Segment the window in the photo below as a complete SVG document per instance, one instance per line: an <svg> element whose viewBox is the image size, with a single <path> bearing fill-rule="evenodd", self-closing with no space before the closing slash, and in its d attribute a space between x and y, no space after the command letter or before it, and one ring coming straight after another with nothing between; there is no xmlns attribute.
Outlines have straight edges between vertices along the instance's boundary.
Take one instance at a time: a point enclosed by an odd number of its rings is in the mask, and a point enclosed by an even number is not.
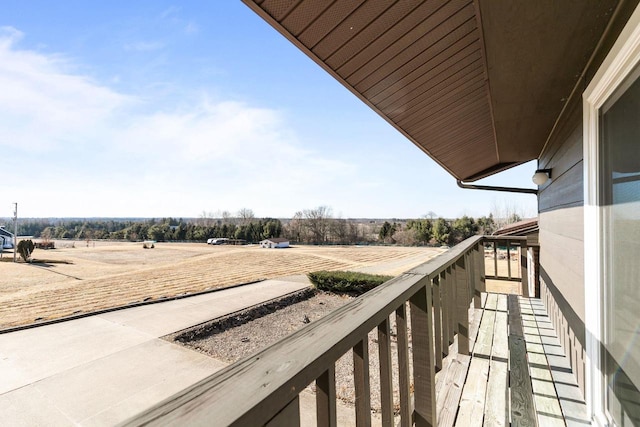
<svg viewBox="0 0 640 427"><path fill-rule="evenodd" d="M602 209L604 291L603 298L604 329L601 361L606 383L605 406L609 419L621 426L640 425L640 391L640 302L640 79L636 70L600 110L600 172L600 205Z"/></svg>
<svg viewBox="0 0 640 427"><path fill-rule="evenodd" d="M640 6L634 12L584 94L584 146L585 230L584 241L586 325L587 380L585 396L595 425L640 426L640 392L640 256Z"/></svg>

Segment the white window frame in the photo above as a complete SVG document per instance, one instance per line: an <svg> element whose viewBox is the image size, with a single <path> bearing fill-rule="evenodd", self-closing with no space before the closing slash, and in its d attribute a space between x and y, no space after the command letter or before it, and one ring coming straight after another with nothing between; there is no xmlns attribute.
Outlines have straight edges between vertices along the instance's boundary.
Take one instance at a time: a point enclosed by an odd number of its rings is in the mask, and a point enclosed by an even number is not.
<svg viewBox="0 0 640 427"><path fill-rule="evenodd" d="M605 377L601 370L600 347L603 338L604 316L603 304L605 300L604 291L605 276L604 265L604 210L598 205L600 184L599 167L600 163L599 136L599 111L640 62L640 6L638 6L629 20L583 95L584 169L584 250L585 304L587 315L585 320L586 334L586 378L585 399L594 424L600 426L607 426L610 422L605 412L604 392L606 388Z"/></svg>

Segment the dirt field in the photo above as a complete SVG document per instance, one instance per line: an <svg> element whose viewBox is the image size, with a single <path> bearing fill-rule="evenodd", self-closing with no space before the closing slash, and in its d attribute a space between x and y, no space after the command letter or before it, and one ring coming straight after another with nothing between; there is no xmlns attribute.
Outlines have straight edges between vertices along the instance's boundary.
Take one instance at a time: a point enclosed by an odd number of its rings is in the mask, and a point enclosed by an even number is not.
<svg viewBox="0 0 640 427"><path fill-rule="evenodd" d="M257 246L213 246L189 243L158 243L154 249L143 249L141 243L75 242L74 247L66 242L57 244L55 250L36 250L33 255L37 259L65 261L70 264L48 263L44 265L0 262L0 328L32 323L36 320L53 319L81 312L89 312L136 302L223 287L256 280L299 274L322 269L371 271L380 274L397 275L439 254L442 250L433 248L391 247L320 247L304 246L278 250L261 249Z"/></svg>

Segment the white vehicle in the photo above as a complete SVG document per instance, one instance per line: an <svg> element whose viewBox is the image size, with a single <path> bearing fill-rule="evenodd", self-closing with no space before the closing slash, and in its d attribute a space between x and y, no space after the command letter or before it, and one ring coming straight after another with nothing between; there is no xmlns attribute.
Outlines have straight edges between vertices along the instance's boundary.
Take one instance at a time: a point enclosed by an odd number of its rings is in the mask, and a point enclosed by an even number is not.
<svg viewBox="0 0 640 427"><path fill-rule="evenodd" d="M221 245L226 243L229 239L227 238L210 238L207 240L207 244L214 245Z"/></svg>

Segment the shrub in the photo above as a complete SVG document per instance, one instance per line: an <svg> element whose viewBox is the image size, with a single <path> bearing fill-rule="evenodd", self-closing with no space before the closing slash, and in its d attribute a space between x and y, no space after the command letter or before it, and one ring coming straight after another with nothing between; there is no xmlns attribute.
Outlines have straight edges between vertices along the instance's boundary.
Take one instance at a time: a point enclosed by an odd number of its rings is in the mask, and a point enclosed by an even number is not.
<svg viewBox="0 0 640 427"><path fill-rule="evenodd" d="M308 277L314 286L319 290L338 293L348 293L360 295L391 279L392 276L377 275L347 271L317 271L308 273Z"/></svg>
<svg viewBox="0 0 640 427"><path fill-rule="evenodd" d="M35 246L32 240L22 240L18 243L17 248L18 252L23 260L26 262L28 262L35 248Z"/></svg>

